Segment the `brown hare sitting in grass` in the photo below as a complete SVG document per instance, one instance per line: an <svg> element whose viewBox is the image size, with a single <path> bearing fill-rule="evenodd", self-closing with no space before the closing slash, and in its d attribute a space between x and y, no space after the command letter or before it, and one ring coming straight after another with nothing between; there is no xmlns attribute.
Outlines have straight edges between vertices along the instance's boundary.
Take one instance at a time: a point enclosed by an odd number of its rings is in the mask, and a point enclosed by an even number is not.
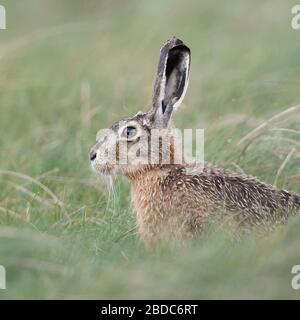
<svg viewBox="0 0 300 320"><path fill-rule="evenodd" d="M137 223L140 236L149 244L161 239L177 237L190 237L202 230L205 224L221 216L231 217L236 224L248 230L250 226L259 225L272 225L278 222L285 222L288 215L296 213L300 208L300 196L294 193L283 190L279 190L252 177L233 173L206 163L197 172L197 164L189 163L183 160L179 163L175 163L176 153L174 145L174 129L171 118L172 113L180 104L185 94L188 84L190 61L190 49L180 40L174 37L161 48L156 80L154 85L153 102L151 110L147 112L139 112L133 117L121 120L112 126L108 134L98 141L90 152L90 159L93 169L98 173L111 175L118 174L128 177L132 187L132 198L137 215ZM152 138L159 135L159 145L157 149L151 148ZM170 162L164 161L167 154ZM125 149L125 160L122 154Z"/></svg>

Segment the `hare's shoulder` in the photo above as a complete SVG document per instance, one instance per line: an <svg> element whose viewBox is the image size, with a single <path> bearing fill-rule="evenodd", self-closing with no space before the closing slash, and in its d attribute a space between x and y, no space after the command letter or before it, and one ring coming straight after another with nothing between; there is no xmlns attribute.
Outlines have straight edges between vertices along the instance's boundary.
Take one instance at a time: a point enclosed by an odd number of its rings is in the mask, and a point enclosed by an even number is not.
<svg viewBox="0 0 300 320"><path fill-rule="evenodd" d="M207 163L199 171L197 166L189 165L185 167L178 168L169 173L166 182L174 188L184 190L185 194L197 193L197 195L212 199L217 202L221 201L230 208L234 208L240 210L247 208L254 211L271 212L275 212L278 208L284 211L290 209L300 210L300 196L292 192L278 189L272 185L262 182L255 177L243 174L237 174L228 170L216 167Z"/></svg>
<svg viewBox="0 0 300 320"><path fill-rule="evenodd" d="M203 190L221 194L236 193L240 195L247 193L252 193L252 194L272 192L273 193L276 189L271 185L262 182L255 177L243 174L238 174L233 172L213 165L209 163L205 163L204 165L194 164L190 164L175 168L169 171L169 173L164 180L164 184L171 186L175 186L183 188Z"/></svg>

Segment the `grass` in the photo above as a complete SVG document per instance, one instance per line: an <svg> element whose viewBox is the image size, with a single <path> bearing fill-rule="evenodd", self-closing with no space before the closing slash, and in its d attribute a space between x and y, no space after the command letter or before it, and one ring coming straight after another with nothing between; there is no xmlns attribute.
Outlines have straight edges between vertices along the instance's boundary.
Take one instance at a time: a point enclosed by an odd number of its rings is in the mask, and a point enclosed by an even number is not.
<svg viewBox="0 0 300 320"><path fill-rule="evenodd" d="M287 109L300 103L299 31L292 30L290 25L292 1L205 1L89 1L27 0L15 2L2 0L7 12L7 30L0 32L0 264L7 268L7 290L0 291L2 299L103 298L300 298L300 292L291 288L291 267L299 263L300 219L292 219L289 225L263 239L253 234L233 246L224 231L200 237L186 248L161 248L146 250L136 235L134 211L131 207L129 185L123 178L116 181L114 197L108 201L105 185L95 179L90 171L87 154L98 130L109 126L120 118L148 108L159 48L164 41L174 34L183 39L192 49L192 64L190 85L183 107L175 117L179 127L206 128L206 160L236 171L243 171L284 188L300 192L300 114L299 109L277 117ZM249 139L243 140L253 130L272 118L271 122Z"/></svg>

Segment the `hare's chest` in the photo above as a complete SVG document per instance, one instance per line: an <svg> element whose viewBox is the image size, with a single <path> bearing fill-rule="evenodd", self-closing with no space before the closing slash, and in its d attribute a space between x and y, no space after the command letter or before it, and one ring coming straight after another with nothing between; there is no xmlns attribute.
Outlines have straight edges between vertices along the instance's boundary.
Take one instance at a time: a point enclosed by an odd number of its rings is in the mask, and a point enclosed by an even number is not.
<svg viewBox="0 0 300 320"><path fill-rule="evenodd" d="M138 218L148 220L146 221L154 220L152 221L159 220L165 215L165 196L163 192L163 188L160 183L159 179L147 179L133 183L132 188L132 200L135 208L137 212Z"/></svg>
<svg viewBox="0 0 300 320"><path fill-rule="evenodd" d="M151 179L147 179L133 183L132 186L132 200L136 211L139 233L143 239L149 242L168 237L172 234L177 234L177 230L182 230L183 221L182 220L182 202L178 201L178 196L165 184L163 179L151 177Z"/></svg>
<svg viewBox="0 0 300 320"><path fill-rule="evenodd" d="M214 209L213 201L206 196L204 191L199 188L195 188L188 180L178 179L168 179L168 176L162 177L150 176L132 183L132 198L137 216L137 222L140 234L145 241L150 241L167 237L174 237L177 239L183 236L195 233L201 230L203 224Z"/></svg>
<svg viewBox="0 0 300 320"><path fill-rule="evenodd" d="M163 232L162 230L166 228L168 218L170 211L171 213L170 207L166 205L167 199L168 197L164 191L164 187L160 179L156 179L154 177L140 181L132 183L132 199L136 212L137 218L137 222L139 230L140 235L146 240L150 240L156 237Z"/></svg>

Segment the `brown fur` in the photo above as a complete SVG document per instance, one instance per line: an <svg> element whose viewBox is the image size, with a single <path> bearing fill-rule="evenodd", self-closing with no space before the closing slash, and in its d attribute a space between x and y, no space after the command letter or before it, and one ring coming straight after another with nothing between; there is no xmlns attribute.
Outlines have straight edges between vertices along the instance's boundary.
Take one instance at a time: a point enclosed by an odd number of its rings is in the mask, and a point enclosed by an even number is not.
<svg viewBox="0 0 300 320"><path fill-rule="evenodd" d="M269 226L286 221L288 215L298 212L300 208L300 196L285 190L278 190L272 186L261 182L253 177L233 173L206 163L204 169L200 171L196 165L186 163L174 164L174 135L171 115L183 98L187 87L190 61L190 51L178 38L172 38L162 47L154 89L152 109L148 112L139 112L133 117L119 121L111 127L111 133L107 135L92 148L90 156L93 168L98 172L106 174L119 174L127 176L131 182L133 203L137 213L137 221L140 235L148 244L159 240L180 239L189 238L201 231L208 222L228 217L246 230L255 225ZM155 135L151 129L166 129L164 135L166 143L159 147L159 164L154 164L150 161L151 155L146 148L146 142ZM140 150L141 159L148 160L147 164L137 164L133 163L137 156L135 147L140 141L145 141ZM125 164L119 162L119 149L125 146L131 161ZM117 163L112 163L112 159L108 157L104 150L117 148ZM134 128L133 137L126 136L127 128ZM164 164L163 159L170 153L170 164ZM118 140L113 140L116 135Z"/></svg>
<svg viewBox="0 0 300 320"><path fill-rule="evenodd" d="M146 242L153 242L167 235L178 238L192 236L202 230L203 226L212 219L218 219L228 215L233 218L237 225L248 228L255 225L264 225L269 227L270 223L285 222L289 214L296 213L300 208L300 196L284 190L278 190L271 186L261 182L255 178L248 176L241 176L215 167L206 163L204 171L197 175L185 175L185 166L167 166L149 167L129 176L132 186L132 194L133 202L137 212L137 217L140 234Z"/></svg>

